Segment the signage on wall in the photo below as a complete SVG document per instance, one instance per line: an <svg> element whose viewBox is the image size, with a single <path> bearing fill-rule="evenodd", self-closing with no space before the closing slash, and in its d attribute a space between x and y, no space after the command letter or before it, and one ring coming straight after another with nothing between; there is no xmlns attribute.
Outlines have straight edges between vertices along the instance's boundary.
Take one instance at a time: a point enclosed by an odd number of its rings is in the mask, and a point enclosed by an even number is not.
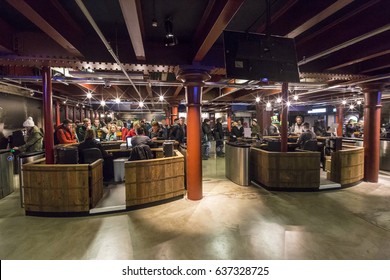
<svg viewBox="0 0 390 280"><path fill-rule="evenodd" d="M316 108L311 110L310 111L309 109L308 114L319 113L326 113L326 108Z"/></svg>

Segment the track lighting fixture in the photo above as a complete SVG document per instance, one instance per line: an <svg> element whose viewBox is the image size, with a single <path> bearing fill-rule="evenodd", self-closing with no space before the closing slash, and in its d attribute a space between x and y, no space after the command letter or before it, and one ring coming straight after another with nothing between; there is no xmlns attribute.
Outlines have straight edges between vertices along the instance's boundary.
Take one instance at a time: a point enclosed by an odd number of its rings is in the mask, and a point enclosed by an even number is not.
<svg viewBox="0 0 390 280"><path fill-rule="evenodd" d="M178 44L178 42L177 38L174 34L173 31L173 25L172 21L170 17L167 17L165 21L165 29L166 33L164 41L165 46L174 46Z"/></svg>

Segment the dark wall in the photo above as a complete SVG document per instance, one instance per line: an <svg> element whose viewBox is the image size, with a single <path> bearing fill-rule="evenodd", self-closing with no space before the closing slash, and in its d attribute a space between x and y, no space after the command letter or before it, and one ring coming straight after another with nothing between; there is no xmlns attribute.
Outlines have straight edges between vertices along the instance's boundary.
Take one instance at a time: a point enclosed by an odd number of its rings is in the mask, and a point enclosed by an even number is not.
<svg viewBox="0 0 390 280"><path fill-rule="evenodd" d="M30 116L32 117L35 123L39 128L43 128L43 117L42 110L43 104L41 100L34 99L18 96L2 93L0 91L0 143L5 143L5 139L14 131L23 129L23 122Z"/></svg>

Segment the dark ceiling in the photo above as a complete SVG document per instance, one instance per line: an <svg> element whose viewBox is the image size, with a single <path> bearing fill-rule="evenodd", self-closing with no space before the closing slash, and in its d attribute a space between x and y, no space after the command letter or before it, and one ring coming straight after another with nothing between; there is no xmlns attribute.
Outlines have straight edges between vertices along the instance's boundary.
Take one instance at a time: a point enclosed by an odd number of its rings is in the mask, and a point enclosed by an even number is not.
<svg viewBox="0 0 390 280"><path fill-rule="evenodd" d="M212 78L205 86L203 97L205 107L211 110L225 108L228 103L253 102L257 95L264 101L280 92L281 84L273 80L265 84L255 80L241 84L225 76L223 43L222 34L224 30L271 34L295 39L301 83L290 84L290 91L300 95L299 102L304 104L334 102L347 98L355 98L365 91L383 91L383 100L390 99L390 0L385 0L195 0L0 0L0 91L13 87L23 92L25 88L41 91L40 70L42 66L56 67L53 77L53 90L55 96L79 102L86 102L86 92L91 91L94 97L88 103L104 99L110 102L116 97L128 102L145 101L149 108L159 108L184 99L184 89L175 74L182 65L209 67ZM165 21L171 19L174 34L179 44L169 47L164 46L166 32ZM138 104L123 103L119 110L135 109ZM159 95L164 95L165 101L159 105ZM270 13L269 22L267 26L267 1ZM158 27L151 26L155 18ZM97 30L92 27L91 21L96 23ZM102 36L98 36L97 29L101 30ZM123 65L122 71L118 61Z"/></svg>

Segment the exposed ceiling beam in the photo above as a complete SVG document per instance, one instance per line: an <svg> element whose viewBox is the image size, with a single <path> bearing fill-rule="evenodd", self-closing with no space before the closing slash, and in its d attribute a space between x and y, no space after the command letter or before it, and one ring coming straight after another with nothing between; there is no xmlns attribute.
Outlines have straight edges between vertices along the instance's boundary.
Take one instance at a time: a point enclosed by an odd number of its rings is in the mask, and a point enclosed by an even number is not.
<svg viewBox="0 0 390 280"><path fill-rule="evenodd" d="M355 0L338 0L338 1L328 7L321 12L317 14L313 17L292 31L285 35L286 37L290 38L294 38L306 31L312 27L325 19L338 11L343 8L347 5L354 1Z"/></svg>
<svg viewBox="0 0 390 280"><path fill-rule="evenodd" d="M271 17L271 24L275 21L281 17L293 6L299 1L297 0L290 0L286 2L284 6L276 11ZM266 28L266 23L260 25L258 29L257 28L256 33L264 33Z"/></svg>
<svg viewBox="0 0 390 280"><path fill-rule="evenodd" d="M181 91L183 87L184 86L178 86L175 91L173 95L174 98L176 98L179 94Z"/></svg>
<svg viewBox="0 0 390 280"><path fill-rule="evenodd" d="M343 23L362 12L365 12L365 10L381 1L382 0L371 0L348 13L333 21L319 29L311 33L303 38L301 38L297 41L296 42L296 46L298 46L314 38L336 26Z"/></svg>
<svg viewBox="0 0 390 280"><path fill-rule="evenodd" d="M360 36L354 38L343 43L326 50L309 57L306 58L298 62L299 66L303 65L317 59L325 56L342 49L374 36L387 31L390 30L390 24L388 24L381 27L364 34Z"/></svg>
<svg viewBox="0 0 390 280"><path fill-rule="evenodd" d="M119 0L119 2L126 25L132 44L135 54L138 60L146 60L145 56L145 52L143 42L143 37L141 32L140 23L140 19L142 18L142 14L138 12L137 5L135 0Z"/></svg>
<svg viewBox="0 0 390 280"><path fill-rule="evenodd" d="M225 88L222 88L221 91L221 95L209 101L210 102L212 102L222 98L224 98L232 94L237 91L241 90L241 88L236 88L229 87Z"/></svg>
<svg viewBox="0 0 390 280"><path fill-rule="evenodd" d="M75 46L74 46L54 28L29 5L25 1L21 0L6 0L7 2L37 26L57 43L73 56L80 58L84 56L79 52Z"/></svg>
<svg viewBox="0 0 390 280"><path fill-rule="evenodd" d="M194 62L198 62L203 60L203 59L219 37L230 21L239 9L245 0L226 0L221 10L217 4L210 15L211 16L217 14L218 16L214 21L207 24L209 27L209 29L204 31L202 35L205 34L204 36L198 35L200 37L194 38L194 42L197 42L199 47L193 59ZM221 1L217 1L218 4ZM206 25L204 27L206 30Z"/></svg>
<svg viewBox="0 0 390 280"><path fill-rule="evenodd" d="M365 56L366 57L360 57L356 59L345 62L341 64L339 64L329 68L326 69L329 70L334 70L348 66L368 60L381 56L388 54L390 54L390 50L386 50L381 52L380 52Z"/></svg>

